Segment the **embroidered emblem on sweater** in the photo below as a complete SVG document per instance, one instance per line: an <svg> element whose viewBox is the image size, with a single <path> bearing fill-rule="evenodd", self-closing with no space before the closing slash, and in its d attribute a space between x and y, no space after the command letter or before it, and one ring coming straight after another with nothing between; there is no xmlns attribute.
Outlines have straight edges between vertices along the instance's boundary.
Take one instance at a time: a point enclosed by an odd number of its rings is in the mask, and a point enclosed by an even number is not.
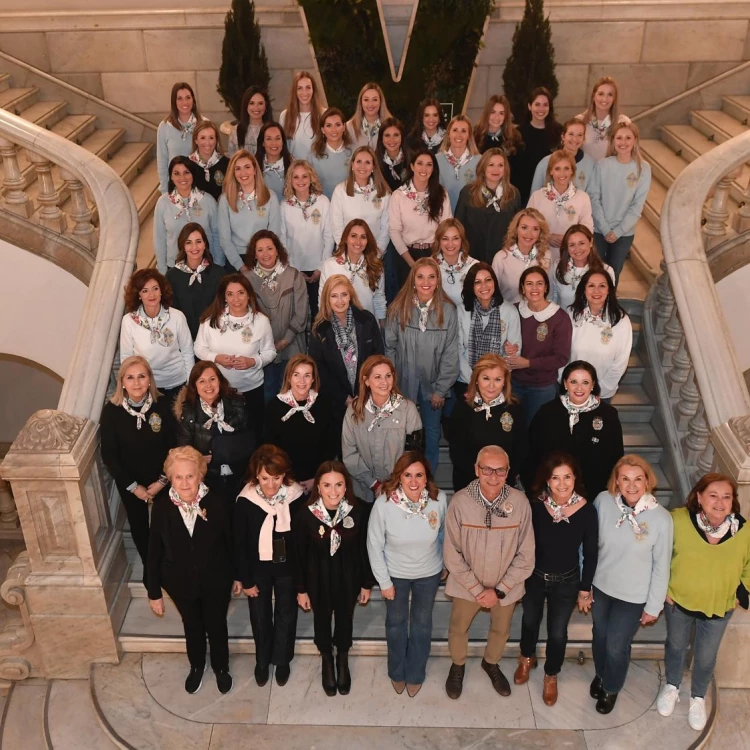
<svg viewBox="0 0 750 750"><path fill-rule="evenodd" d="M597 417L592 420L592 425L593 429L598 431L602 430L604 424L602 419L598 417Z"/></svg>
<svg viewBox="0 0 750 750"><path fill-rule="evenodd" d="M353 528L355 524L354 519L350 516L348 516L343 519L343 527L349 529Z"/></svg>
<svg viewBox="0 0 750 750"><path fill-rule="evenodd" d="M500 419L500 423L502 428L505 432L511 432L514 420L510 413L505 411Z"/></svg>
<svg viewBox="0 0 750 750"><path fill-rule="evenodd" d="M257 212L260 217L264 217L266 213L267 209L266 206L260 206L257 208Z"/></svg>
<svg viewBox="0 0 750 750"><path fill-rule="evenodd" d="M436 511L431 511L428 515L428 521L430 526L433 530L437 528L439 519L438 520L438 515Z"/></svg>
<svg viewBox="0 0 750 750"><path fill-rule="evenodd" d="M319 225L321 221L321 215L320 210L316 209L312 212L311 217L312 220L315 225Z"/></svg>
<svg viewBox="0 0 750 750"><path fill-rule="evenodd" d="M549 331L548 327L546 323L541 323L536 330L536 339L541 342L545 341Z"/></svg>
<svg viewBox="0 0 750 750"><path fill-rule="evenodd" d="M633 171L626 177L626 181L628 188L633 189L636 185L638 181L638 177Z"/></svg>
<svg viewBox="0 0 750 750"><path fill-rule="evenodd" d="M159 414L155 413L152 413L149 418L148 421L150 427L154 433L160 433L162 426L162 420Z"/></svg>

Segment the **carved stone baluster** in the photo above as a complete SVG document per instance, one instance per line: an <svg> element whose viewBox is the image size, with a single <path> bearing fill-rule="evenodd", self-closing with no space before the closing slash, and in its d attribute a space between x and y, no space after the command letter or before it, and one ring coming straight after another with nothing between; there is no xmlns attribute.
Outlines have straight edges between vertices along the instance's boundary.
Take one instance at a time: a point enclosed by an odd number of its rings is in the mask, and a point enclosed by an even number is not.
<svg viewBox="0 0 750 750"><path fill-rule="evenodd" d="M0 137L0 157L2 158L4 175L3 186L5 194L4 203L6 209L25 218L31 217L34 209L32 204L24 190L25 182L18 164L17 149L14 143Z"/></svg>
<svg viewBox="0 0 750 750"><path fill-rule="evenodd" d="M708 444L698 460L693 478L694 482L696 482L703 476L713 470L714 466L714 448L713 443L709 440Z"/></svg>
<svg viewBox="0 0 750 750"><path fill-rule="evenodd" d="M681 336L677 351L673 353L671 362L672 368L666 376L666 380L669 390L669 396L676 399L679 395L681 389L688 379L692 369L690 356L687 350L685 337Z"/></svg>
<svg viewBox="0 0 750 750"><path fill-rule="evenodd" d="M655 314L656 318L654 328L656 334L661 335L674 309L675 302L665 261L662 259L660 266L661 274L658 278L656 295L657 305Z"/></svg>
<svg viewBox="0 0 750 750"><path fill-rule="evenodd" d="M48 159L42 155L26 150L30 160L34 165L37 175L37 179L39 186L38 201L40 205L38 213L38 223L58 233L62 233L66 230L67 222L65 217L58 205L60 197L53 180L51 172L52 165Z"/></svg>
<svg viewBox="0 0 750 750"><path fill-rule="evenodd" d="M94 250L97 244L95 229L91 221L93 215L86 200L83 183L73 174L64 169L61 174L70 193L72 209L68 214L74 223L72 233L75 239L89 249Z"/></svg>
<svg viewBox="0 0 750 750"><path fill-rule="evenodd" d="M705 418L705 409L701 401L695 416L688 422L688 433L682 441L683 449L683 454L686 466L697 466L699 460L709 444L710 438L710 431Z"/></svg>
<svg viewBox="0 0 750 750"><path fill-rule="evenodd" d="M721 178L714 188L714 193L708 207L704 209L705 224L703 228L704 245L707 252L726 237L728 228L729 217L728 204L729 192L734 172Z"/></svg>
<svg viewBox="0 0 750 750"><path fill-rule="evenodd" d="M663 369L668 370L672 365L673 356L678 350L683 339L683 330L678 315L677 306L674 305L672 313L664 327L664 337L660 343L659 347L660 351L660 358Z"/></svg>
<svg viewBox="0 0 750 750"><path fill-rule="evenodd" d="M700 394L696 385L694 371L691 365L687 378L679 390L677 395L678 399L674 409L674 413L676 426L679 433L685 433L689 426L690 420L695 416L700 404Z"/></svg>
<svg viewBox="0 0 750 750"><path fill-rule="evenodd" d="M15 530L18 526L18 514L12 492L9 483L0 479L0 530L10 528Z"/></svg>
<svg viewBox="0 0 750 750"><path fill-rule="evenodd" d="M737 213L733 216L732 224L733 228L739 233L745 232L750 229L750 183L744 192L742 202Z"/></svg>

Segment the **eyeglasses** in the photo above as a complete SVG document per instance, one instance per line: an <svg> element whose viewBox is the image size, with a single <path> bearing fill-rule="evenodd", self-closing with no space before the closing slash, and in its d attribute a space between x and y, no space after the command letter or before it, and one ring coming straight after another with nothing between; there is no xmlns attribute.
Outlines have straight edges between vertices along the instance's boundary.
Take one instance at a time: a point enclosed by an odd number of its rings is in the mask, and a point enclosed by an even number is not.
<svg viewBox="0 0 750 750"><path fill-rule="evenodd" d="M499 477L503 477L507 476L509 469L506 467L495 468L483 466L478 464L479 469L483 475L488 477L494 474Z"/></svg>

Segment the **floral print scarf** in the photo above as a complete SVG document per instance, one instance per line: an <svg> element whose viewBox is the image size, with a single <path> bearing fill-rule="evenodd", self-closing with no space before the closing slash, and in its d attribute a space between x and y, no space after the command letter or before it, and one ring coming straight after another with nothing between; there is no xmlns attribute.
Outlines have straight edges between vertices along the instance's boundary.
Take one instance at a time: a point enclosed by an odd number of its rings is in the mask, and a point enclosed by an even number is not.
<svg viewBox="0 0 750 750"><path fill-rule="evenodd" d="M340 523L346 519L353 507L345 498L341 500L332 519L330 513L323 503L322 498L319 497L312 505L308 506L311 513L323 524L331 529L330 538L330 556L333 557L339 548L341 541L341 534L334 528ZM320 536L324 536L324 530L322 526ZM343 527L347 527L346 521Z"/></svg>
<svg viewBox="0 0 750 750"><path fill-rule="evenodd" d="M132 320L139 326L150 332L150 343L168 347L174 342L174 333L166 326L170 318L169 311L162 306L156 318L149 318L145 312L143 305L140 305L137 311L131 313Z"/></svg>

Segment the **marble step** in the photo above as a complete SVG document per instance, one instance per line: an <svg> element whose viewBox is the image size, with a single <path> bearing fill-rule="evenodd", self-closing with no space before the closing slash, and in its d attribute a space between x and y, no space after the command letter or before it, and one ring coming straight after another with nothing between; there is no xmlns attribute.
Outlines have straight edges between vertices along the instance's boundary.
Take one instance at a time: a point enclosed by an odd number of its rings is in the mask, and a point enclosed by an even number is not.
<svg viewBox="0 0 750 750"><path fill-rule="evenodd" d="M6 91L10 86L10 75L7 73L0 73L0 92Z"/></svg>
<svg viewBox="0 0 750 750"><path fill-rule="evenodd" d="M141 223L136 260L136 268L140 269L148 267L156 267L156 261L154 252L153 235L153 211L151 211ZM158 202L158 178L154 186L157 193L156 199Z"/></svg>
<svg viewBox="0 0 750 750"><path fill-rule="evenodd" d="M663 140L645 139L640 142L641 153L651 166L653 177L657 179L668 188L676 178L687 165L687 160L677 155Z"/></svg>
<svg viewBox="0 0 750 750"><path fill-rule="evenodd" d="M130 191L138 211L139 221L141 224L141 234L144 230L143 224L147 218L151 217L158 198L160 197L158 176L156 159L154 158L141 167L141 170L129 186Z"/></svg>
<svg viewBox="0 0 750 750"><path fill-rule="evenodd" d="M693 110L690 114L690 121L692 125L706 136L713 139L717 143L722 143L738 135L742 134L748 130L748 125L722 110Z"/></svg>
<svg viewBox="0 0 750 750"><path fill-rule="evenodd" d="M21 114L22 118L39 126L46 129L51 130L53 125L65 117L67 113L67 102L61 101L39 101L24 110Z"/></svg>
<svg viewBox="0 0 750 750"><path fill-rule="evenodd" d="M630 260L638 271L651 284L657 279L661 272L660 265L663 258L663 252L657 224L653 224L654 215L647 219L644 215L638 222L633 245L630 254ZM622 284L622 280L618 286L618 292ZM653 180L652 185L658 181Z"/></svg>
<svg viewBox="0 0 750 750"><path fill-rule="evenodd" d="M10 88L0 91L0 108L5 109L16 115L20 115L26 109L32 105L37 101L39 90L37 87L28 87L24 88Z"/></svg>
<svg viewBox="0 0 750 750"><path fill-rule="evenodd" d="M735 119L742 125L750 125L750 96L725 96L722 100L722 111Z"/></svg>
<svg viewBox="0 0 750 750"><path fill-rule="evenodd" d="M668 188L656 179L652 179L651 185L649 191L644 207L642 216L647 219L650 224L657 229L660 225L660 219L663 205L667 192Z"/></svg>

